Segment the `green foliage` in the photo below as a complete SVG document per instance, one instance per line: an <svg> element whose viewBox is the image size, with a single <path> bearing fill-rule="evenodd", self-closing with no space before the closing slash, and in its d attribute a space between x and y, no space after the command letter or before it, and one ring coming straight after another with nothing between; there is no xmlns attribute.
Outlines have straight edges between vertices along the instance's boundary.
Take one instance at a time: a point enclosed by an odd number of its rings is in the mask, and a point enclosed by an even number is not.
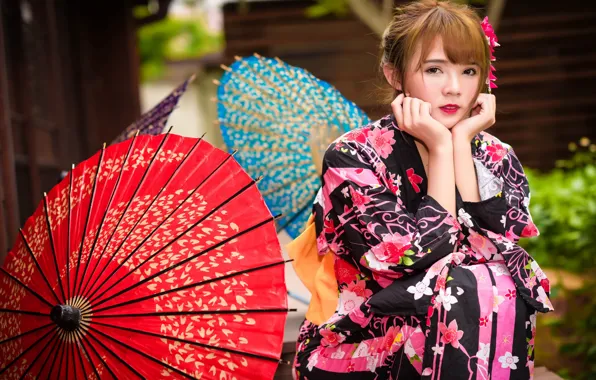
<svg viewBox="0 0 596 380"><path fill-rule="evenodd" d="M575 290L566 289L562 286L555 287L551 294L555 307L555 313L544 316L541 328L549 334L549 344L558 347L556 355L550 363L557 362L558 372L563 378L583 380L596 379L596 294L594 290L596 282L591 275L596 266L596 146L586 138L582 138L578 144L574 143L569 144L569 149L574 153L570 159L558 161L555 169L546 173L525 169L530 184L531 194L530 211L541 234L538 238L520 240L521 243L543 268L556 268L558 274L571 279L574 273L583 281L582 286Z"/></svg>
<svg viewBox="0 0 596 380"><path fill-rule="evenodd" d="M552 289L557 291L554 301L555 313L541 316L539 320L538 335L549 334L544 338L547 346L557 347L557 351L551 356L546 364L549 368L558 372L563 378L577 380L587 380L596 379L596 297L594 290L596 283L593 279L586 279L582 287L578 289L572 290L560 286ZM540 360L543 356L541 352L537 352L537 359Z"/></svg>
<svg viewBox="0 0 596 380"><path fill-rule="evenodd" d="M593 269L596 265L596 146L590 144L589 140L583 138L579 145L584 145L579 151L576 144L570 144L571 149L577 149L570 159L557 162L557 168L547 173L540 173L534 170L526 169L531 191L530 211L541 234L538 238L524 240L520 242L542 266L562 269L577 273Z"/></svg>
<svg viewBox="0 0 596 380"><path fill-rule="evenodd" d="M306 13L308 17L315 18L326 16L330 14L337 16L342 17L348 14L349 10L349 6L346 0L318 0L317 3L307 8Z"/></svg>
<svg viewBox="0 0 596 380"><path fill-rule="evenodd" d="M198 58L206 54L221 50L223 46L223 39L221 35L209 32L201 20L164 18L166 19L141 27L138 32L138 46L141 64L141 80L145 81L159 78L163 73L167 61L180 60ZM135 9L135 14L141 15L145 9Z"/></svg>

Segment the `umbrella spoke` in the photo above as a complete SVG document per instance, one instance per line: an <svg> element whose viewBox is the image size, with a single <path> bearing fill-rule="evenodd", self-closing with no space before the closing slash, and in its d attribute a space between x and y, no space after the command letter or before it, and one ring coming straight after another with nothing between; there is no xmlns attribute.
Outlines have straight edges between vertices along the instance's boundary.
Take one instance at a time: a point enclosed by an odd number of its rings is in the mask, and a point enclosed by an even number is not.
<svg viewBox="0 0 596 380"><path fill-rule="evenodd" d="M278 308L246 309L224 310L209 310L187 311L159 312L142 313L122 314L94 315L94 319L121 318L141 317L170 316L189 316L205 315L228 314L251 313L274 313L281 312L279 313L296 312L298 309ZM98 323L95 320L94 323Z"/></svg>
<svg viewBox="0 0 596 380"><path fill-rule="evenodd" d="M132 139L121 165L116 182L113 188L107 205L102 216L97 233L95 235L94 240L90 249L88 258L82 275L81 284L83 284L85 279L87 279L86 285L88 285L90 278L86 278L86 274L95 248L103 227L105 220L112 205L113 200L117 190L118 190L124 169L128 161L130 154L134 147L138 133L132 138ZM169 133L169 131L162 140L156 152L151 161L152 162L159 152ZM96 264L95 268L97 268L97 264L101 258L101 257L96 260ZM81 287L81 293L85 291L85 287ZM89 277L93 277L94 269ZM109 240L105 243L109 245Z"/></svg>
<svg viewBox="0 0 596 380"><path fill-rule="evenodd" d="M185 377L189 379L195 379L195 378L178 369L151 356L137 349L110 336L98 330L91 326L89 326L89 329L101 335L106 338L107 338L121 346L125 347L125 348L138 354L156 363L177 373L180 375Z"/></svg>
<svg viewBox="0 0 596 380"><path fill-rule="evenodd" d="M294 222L304 211L309 209L312 207L313 199L308 199L307 197L302 203L299 210L293 215L281 226L277 229L278 232L285 229L286 228Z"/></svg>
<svg viewBox="0 0 596 380"><path fill-rule="evenodd" d="M104 366L115 380L117 380L118 379L112 370L108 365L107 363L101 356L95 348L87 338L85 334L82 334L82 338L87 344L91 349L96 356L96 357L100 359L100 360ZM87 330L87 334L91 335L90 334L90 331Z"/></svg>
<svg viewBox="0 0 596 380"><path fill-rule="evenodd" d="M243 355L254 358L271 361L279 363L286 362L279 358L232 349L206 344L198 342L155 333L129 328L98 322L95 322L95 324L124 331L131 332L143 335L155 337L159 339L165 339L174 341L199 347L217 350L234 354Z"/></svg>
<svg viewBox="0 0 596 380"><path fill-rule="evenodd" d="M33 342L29 347L24 350L14 359L3 368L0 371L0 375L1 375L8 369L13 365L22 357L26 354L32 349L36 346L42 341L49 335L53 330L55 334L57 334L57 330L50 329L49 331L45 333L42 337Z"/></svg>
<svg viewBox="0 0 596 380"><path fill-rule="evenodd" d="M52 253L53 262L55 266L56 274L58 283L62 296L63 303L66 301L66 295L63 287L58 265L56 251L53 236L52 229L50 221L48 208L47 193L44 192L43 200L44 208L44 212L50 245Z"/></svg>
<svg viewBox="0 0 596 380"><path fill-rule="evenodd" d="M52 373L54 369L54 367L56 363L56 358L58 357L60 350L61 350L64 343L64 340L60 339L60 341L59 346L57 351L52 350L51 354L52 353L54 354L51 366L50 365L50 369L48 373L48 378L51 378ZM57 377L58 379L60 378L58 377Z"/></svg>
<svg viewBox="0 0 596 380"><path fill-rule="evenodd" d="M68 348L68 342L64 339L66 338L64 335L63 339L63 347L58 366L58 370L57 379L61 379L61 373L63 368L62 363L64 362L65 358L68 358L67 352ZM65 371L68 372L68 362L66 362L66 364Z"/></svg>
<svg viewBox="0 0 596 380"><path fill-rule="evenodd" d="M70 286L70 254L71 222L72 200L72 188L73 180L74 164L72 164L72 169L70 173L69 179L68 194L68 202L67 225L67 233L66 256L66 265L67 287L67 291L68 299L72 298L71 297Z"/></svg>
<svg viewBox="0 0 596 380"><path fill-rule="evenodd" d="M278 73L276 69L272 66L268 60L259 55L255 55L263 65L267 67L274 76L283 83L283 88L292 88L291 84ZM329 120L329 119L333 120L328 113L329 109L333 112L333 107L323 106L311 103L312 97L308 96L302 96L301 100L304 102L298 101L298 103L309 102L313 110L323 113L327 115L322 115L323 118ZM298 80L302 79L307 78L312 82L312 74L306 71L305 71ZM286 71L287 75L292 75L291 79L296 80L296 72L292 71ZM283 64L280 60L276 60L278 64ZM308 107L306 110L309 111Z"/></svg>
<svg viewBox="0 0 596 380"><path fill-rule="evenodd" d="M42 366L42 370L43 369L48 359L54 351L55 346L61 341L56 339L57 337L58 339L59 334L57 331L52 337L48 343L43 347L37 355L31 362L30 364L25 371L21 376L20 379L24 379L31 369L44 353L51 343L53 342L52 346L48 353L47 357Z"/></svg>
<svg viewBox="0 0 596 380"><path fill-rule="evenodd" d="M74 356L75 352L78 354L79 359L79 363L81 366L82 371L84 375L83 378L88 378L87 372L85 370L84 362L79 344L77 344L73 336L75 335L72 331L70 334L72 344L73 360L74 362ZM76 380L77 376L77 372L76 367L77 363L75 361L74 370L74 377ZM75 346L78 348L75 350ZM99 375L98 378L99 380Z"/></svg>
<svg viewBox="0 0 596 380"><path fill-rule="evenodd" d="M77 338L76 340L78 344L77 345L79 349L79 356L81 359L81 363L83 370L85 374L85 378L87 378L86 372L84 366L84 364L82 360L82 355L83 357L81 350L82 349L85 355L85 357L90 364L98 380L99 379L101 378L93 361L83 342L84 335L81 331L81 330L78 329L74 331Z"/></svg>
<svg viewBox="0 0 596 380"><path fill-rule="evenodd" d="M84 243L86 236L91 212L95 197L98 179L100 170L102 166L102 163L105 152L105 143L100 152L99 158L95 175L93 182L92 190L88 208L86 214L82 236L78 252L78 259L73 287L73 294L77 294L77 285L79 273L79 269L81 266L81 260Z"/></svg>
<svg viewBox="0 0 596 380"><path fill-rule="evenodd" d="M51 314L32 311L19 310L11 309L0 309L0 313L8 313L19 314L37 316L49 317L50 315Z"/></svg>
<svg viewBox="0 0 596 380"><path fill-rule="evenodd" d="M128 231L127 235L122 240L120 244L113 252L110 258L102 268L92 285L86 292L83 292L83 296L95 288L96 290L89 295L90 299L103 284L96 288L94 287L105 271L109 264L114 258L117 252L121 249L123 245L150 209L170 183L179 171L186 159L191 155L202 140L204 135L194 143L194 144L179 163L164 185L162 186L149 205L135 223ZM117 229L133 201L134 197L144 183L146 171L142 178L139 182L133 196L129 200L110 236L100 255L99 261L104 254Z"/></svg>
<svg viewBox="0 0 596 380"><path fill-rule="evenodd" d="M130 253L106 278L95 290L92 294L88 297L92 302L100 298L116 284L113 284L107 289L94 298L92 298L123 265L142 247L145 242L149 240L158 229L180 208L185 204L187 200L191 198L198 189L228 161L233 155L227 155L225 159L194 189L188 194L186 198L165 217ZM197 225L211 214L214 210L194 225ZM162 248L162 250L174 242L178 238L174 238L169 244ZM117 281L119 281L135 271L131 271L123 277ZM115 254L122 246L122 245L113 253ZM161 250L154 253L155 257ZM181 236L188 231L185 231ZM223 206L221 205L217 207Z"/></svg>
<svg viewBox="0 0 596 380"><path fill-rule="evenodd" d="M171 270L186 264L194 259L199 257L235 239L275 220L275 218L271 217L262 222L261 222L222 241L200 252L185 259L142 280L134 283L134 284L103 300L93 305L94 309L98 306L127 292L150 281L155 278L164 274ZM286 262L283 261L247 270L245 273L251 271L265 268L269 266L277 265ZM217 279L221 279L241 274L241 271L234 274L220 277ZM132 273L138 269L142 264L139 266L129 273ZM212 282L212 280L207 280L207 282ZM189 287L186 286L179 289Z"/></svg>
<svg viewBox="0 0 596 380"><path fill-rule="evenodd" d="M117 304L94 310L94 319L97 313L108 310L140 302L149 299L162 296L167 294L184 290L214 282L219 281L240 275L272 267L294 261L292 260L284 260L282 261L276 262L232 273L212 279L200 281L179 287L170 289L162 292L139 298L130 300ZM122 292L128 291L141 284L142 283L137 283Z"/></svg>
<svg viewBox="0 0 596 380"><path fill-rule="evenodd" d="M22 237L24 243L29 254L33 260L37 269L41 275L48 288L49 288L56 300L60 303L60 301L58 297L48 280L41 268L28 242L22 229L19 229L20 236Z"/></svg>
<svg viewBox="0 0 596 380"><path fill-rule="evenodd" d="M69 179L62 181L46 193L35 211L35 236L29 222L19 231L18 252L24 260L24 271L0 266L0 279L4 275L12 281L0 280L0 293L19 300L21 306L0 305L0 317L4 319L0 348L15 348L0 364L0 378L8 375L24 378L152 378L169 374L177 378L220 377L233 372L237 378L249 378L255 374L273 374L279 363L285 363L279 356L285 319L290 311L283 277L285 261L274 228L282 215L274 216L259 188L262 176L250 176L233 155L202 140L170 134L171 128L164 136L137 136L117 148L103 146L90 158L73 167ZM309 194L313 180L293 186L300 190L300 199L291 201L289 190L283 194L293 212L304 210L303 194ZM290 169L283 158L274 153L265 159L272 176ZM290 158L306 166L309 157L294 155ZM289 178L303 177L306 172L303 168ZM202 329L218 321L223 328ZM186 349L205 355L195 358Z"/></svg>
<svg viewBox="0 0 596 380"><path fill-rule="evenodd" d="M14 281L20 285L32 294L41 301L47 305L51 308L54 306L43 297L23 283L18 279L12 275L3 268L0 268L0 271L8 276Z"/></svg>
<svg viewBox="0 0 596 380"><path fill-rule="evenodd" d="M293 185L297 183L303 183L305 179L310 178L314 178L318 175L313 171L312 173L308 173L305 175L299 178L284 182L281 183L275 187L268 189L269 190L263 192L263 196L267 196L280 190L286 187L292 186Z"/></svg>
<svg viewBox="0 0 596 380"><path fill-rule="evenodd" d="M1 341L0 340L0 345L9 342L13 340L18 339L43 329L51 326L55 324L51 323L44 325L39 327L17 335L13 337L5 339Z"/></svg>
<svg viewBox="0 0 596 380"><path fill-rule="evenodd" d="M131 371L140 378L144 380L144 376L142 375L132 367L129 363L124 360L119 356L115 354L103 343L92 334L91 331L88 331L88 335L103 348L114 357L121 363L123 364Z"/></svg>
<svg viewBox="0 0 596 380"><path fill-rule="evenodd" d="M259 179L255 180L252 180L246 185L217 206L204 216L162 247L154 252L147 258L133 269L128 272L111 285L101 294L90 300L90 304L102 299L103 296L131 274L136 271L145 264L174 243L180 238L186 234L228 203L245 191L257 183ZM192 256L169 268L166 270L169 270L179 266L213 249L226 243L231 240L248 232L274 219L269 217L269 219L259 224L237 234L203 251L196 255ZM120 292L95 304L94 307L104 303L108 300L122 293ZM154 275L134 284L135 287L150 280L156 276Z"/></svg>

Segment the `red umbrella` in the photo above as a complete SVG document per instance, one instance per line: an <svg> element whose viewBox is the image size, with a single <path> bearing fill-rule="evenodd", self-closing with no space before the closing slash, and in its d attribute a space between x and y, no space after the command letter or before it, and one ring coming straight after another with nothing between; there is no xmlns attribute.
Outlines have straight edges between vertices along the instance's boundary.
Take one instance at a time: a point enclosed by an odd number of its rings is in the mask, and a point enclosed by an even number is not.
<svg viewBox="0 0 596 380"><path fill-rule="evenodd" d="M202 140L168 134L139 136L103 149L73 169L66 178L49 192L19 232L19 237L0 270L0 378L44 377L64 379L87 378L182 378L227 379L272 378L280 359L284 326L288 310L282 252L276 235L275 222L256 185L231 155Z"/></svg>

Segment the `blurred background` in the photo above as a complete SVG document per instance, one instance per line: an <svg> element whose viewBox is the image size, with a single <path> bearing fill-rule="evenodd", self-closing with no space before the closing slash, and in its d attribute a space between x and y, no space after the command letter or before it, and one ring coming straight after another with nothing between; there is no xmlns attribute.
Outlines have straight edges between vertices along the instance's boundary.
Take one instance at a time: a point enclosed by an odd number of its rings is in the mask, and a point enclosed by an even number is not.
<svg viewBox="0 0 596 380"><path fill-rule="evenodd" d="M288 64L303 68L335 87L374 119L391 112L388 106L380 104L375 92L381 84L378 74L378 43L394 7L403 0L271 0L267 1L165 0L80 1L52 0L0 0L0 196L0 244L2 259L13 243L19 228L40 202L42 194L55 184L61 171L89 157L190 76L195 75L168 122L174 133L190 136L206 135L205 140L225 149L217 121L215 81L223 75L222 64L231 65L235 57L256 54L280 58ZM497 50L497 122L490 132L513 146L527 172L532 192L531 211L542 236L522 243L545 269L551 280L555 313L539 316L536 363L553 372L538 378L596 379L596 289L593 272L596 266L596 104L596 12L586 8L587 2L578 0L554 1L468 0L482 17L488 15L502 45ZM298 328L306 309L309 295L288 265L287 277L291 306L299 310L288 317L284 351L291 358ZM283 245L291 240L282 232L279 237ZM280 368L279 378L286 376Z"/></svg>

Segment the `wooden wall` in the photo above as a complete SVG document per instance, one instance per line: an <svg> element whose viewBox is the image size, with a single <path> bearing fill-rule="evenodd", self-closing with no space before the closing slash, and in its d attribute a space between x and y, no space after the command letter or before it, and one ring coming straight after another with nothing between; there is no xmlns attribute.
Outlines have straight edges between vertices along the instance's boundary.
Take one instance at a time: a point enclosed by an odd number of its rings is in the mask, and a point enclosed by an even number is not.
<svg viewBox="0 0 596 380"><path fill-rule="evenodd" d="M547 0L526 2L509 0L506 5L498 36L502 46L496 50L496 65L499 88L494 91L498 105L497 123L490 131L513 146L525 166L546 169L552 168L556 159L568 156L567 144L583 136L596 137L594 128L596 96L591 95L596 83L596 14L585 10L585 2L579 0L559 1ZM369 29L353 16L340 19L331 16L319 19L307 19L303 11L313 1L266 1L249 4L248 12L239 12L236 4L227 4L224 8L224 29L226 41L226 61L231 64L234 55L246 56L256 52L266 56L277 56L288 63L307 69L316 76L332 84L345 96L356 103L374 119L390 112L388 107L380 105L375 94L380 83L377 70L378 39Z"/></svg>
<svg viewBox="0 0 596 380"><path fill-rule="evenodd" d="M555 159L568 156L567 144L584 136L596 139L596 98L593 94L596 87L596 12L586 7L587 2L579 0L527 2L509 0L505 8L498 35L501 46L496 49L497 60L496 65L499 88L495 92L498 104L497 124L495 130L497 135L513 145L524 165L546 169L552 166Z"/></svg>
<svg viewBox="0 0 596 380"><path fill-rule="evenodd" d="M136 53L135 31L131 0L112 2L29 1L0 1L0 171L3 177L0 192L0 262L17 235L18 229L38 205L44 191L48 191L56 182L60 172L85 159L100 149L103 142L108 142L140 115L138 87L138 61Z"/></svg>

